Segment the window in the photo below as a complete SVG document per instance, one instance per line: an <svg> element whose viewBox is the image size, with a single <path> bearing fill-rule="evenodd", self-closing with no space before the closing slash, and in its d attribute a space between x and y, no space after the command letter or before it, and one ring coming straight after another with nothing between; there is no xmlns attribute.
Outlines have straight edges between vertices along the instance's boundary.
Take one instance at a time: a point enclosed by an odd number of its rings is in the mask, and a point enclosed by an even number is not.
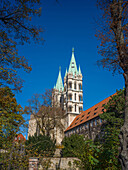
<svg viewBox="0 0 128 170"><path fill-rule="evenodd" d="M75 113L76 111L76 104L75 106Z"/></svg>
<svg viewBox="0 0 128 170"><path fill-rule="evenodd" d="M76 89L76 81L74 84L74 89Z"/></svg>
<svg viewBox="0 0 128 170"><path fill-rule="evenodd" d="M69 112L72 112L72 106L69 106Z"/></svg>
<svg viewBox="0 0 128 170"><path fill-rule="evenodd" d="M79 107L79 112L83 111L82 110L82 107ZM83 114L83 116L84 116L84 115Z"/></svg>
<svg viewBox="0 0 128 170"><path fill-rule="evenodd" d="M95 110L99 109L98 108L98 107L94 109Z"/></svg>
<svg viewBox="0 0 128 170"><path fill-rule="evenodd" d="M94 114L95 116L97 112L94 112Z"/></svg>
<svg viewBox="0 0 128 170"><path fill-rule="evenodd" d="M82 90L82 86L83 85L79 84L79 90Z"/></svg>
<svg viewBox="0 0 128 170"><path fill-rule="evenodd" d="M71 90L72 86L72 83L70 81L69 83L69 87Z"/></svg>
<svg viewBox="0 0 128 170"><path fill-rule="evenodd" d="M75 98L74 96L76 102L76 92L75 94Z"/></svg>
<svg viewBox="0 0 128 170"><path fill-rule="evenodd" d="M71 102L72 98L72 94L69 94L69 99Z"/></svg>
<svg viewBox="0 0 128 170"><path fill-rule="evenodd" d="M79 96L79 101L82 101L82 96Z"/></svg>

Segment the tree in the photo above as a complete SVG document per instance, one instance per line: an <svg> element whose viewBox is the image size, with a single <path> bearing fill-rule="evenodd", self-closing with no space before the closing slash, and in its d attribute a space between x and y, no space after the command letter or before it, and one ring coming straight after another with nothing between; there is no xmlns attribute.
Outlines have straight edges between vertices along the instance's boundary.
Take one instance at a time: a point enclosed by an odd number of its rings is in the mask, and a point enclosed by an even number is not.
<svg viewBox="0 0 128 170"><path fill-rule="evenodd" d="M103 123L101 129L102 135L99 136L102 136L98 139L99 141L99 146L102 145L102 147L99 158L100 158L99 163L99 167L101 167L101 169L106 168L121 169L118 159L117 159L119 155L119 148L120 144L119 139L120 129L124 122L124 109L125 103L124 92L124 88L123 90L119 90L116 95L111 96L111 98L107 104L103 107L105 108L104 113L100 115L100 117L103 121Z"/></svg>
<svg viewBox="0 0 128 170"><path fill-rule="evenodd" d="M123 72L123 74L125 81L125 101L124 124L121 129L120 138L121 148L120 159L122 167L122 169L128 169L128 151L127 147L128 139L128 15L127 17L128 11L128 1L124 0L107 0L109 1L103 0L98 0L97 3L102 12L102 16L103 18L101 26L98 30L96 35L99 39L101 42L99 49L99 53L103 56L103 59L98 62L103 65L103 67L109 68L110 71L111 69L115 72L117 69L119 72Z"/></svg>
<svg viewBox="0 0 128 170"><path fill-rule="evenodd" d="M84 136L76 134L73 134L69 137L64 137L64 138L62 142L62 143L64 146L63 150L62 148L62 153L63 157L76 157L76 154L74 153L79 152L83 152L83 148L85 144L84 137Z"/></svg>
<svg viewBox="0 0 128 170"><path fill-rule="evenodd" d="M22 68L23 70L28 72L31 71L31 66L29 66L28 62L24 56L19 56L17 48L18 45L22 45L26 43L30 43L32 39L37 42L41 41L40 35L41 29L36 26L32 24L32 17L35 16L39 16L40 14L41 9L37 7L40 5L40 0L32 0L34 1L28 0L13 0L15 1L7 0L2 0L0 4L0 85L3 86L8 85L12 85L15 90L20 90L22 86L23 80L21 80L18 76L18 70Z"/></svg>
<svg viewBox="0 0 128 170"><path fill-rule="evenodd" d="M41 135L41 133L38 137L37 135L36 132L34 136L29 136L29 137L25 144L26 146L26 151L28 155L32 157L34 156L39 157L39 156L42 157L40 156L47 157L52 157L54 155L55 147L55 141L53 141L50 137L50 136Z"/></svg>
<svg viewBox="0 0 128 170"><path fill-rule="evenodd" d="M92 140L88 140L88 139L85 140L83 135L75 134L73 134L69 137L65 137L63 140L62 144L64 145L64 149L62 151L63 157L76 157L80 160L73 162L81 169L91 169L95 168L98 163L99 162L97 158L98 158L99 149L97 147L93 142Z"/></svg>
<svg viewBox="0 0 128 170"><path fill-rule="evenodd" d="M29 113L33 116L36 121L37 131L37 135L41 134L40 133L44 135L49 136L51 135L53 139L56 139L57 133L59 129L59 132L62 136L64 133L64 121L63 123L64 113L65 113L62 108L54 103L54 105L52 105L52 90L46 90L44 94L42 95L40 95L36 94L31 97L33 98L29 100L29 106L26 106L25 108L25 112ZM33 126L32 128L30 124L30 128L33 129Z"/></svg>
<svg viewBox="0 0 128 170"><path fill-rule="evenodd" d="M15 96L12 92L10 88L6 87L1 87L0 90L0 145L1 143L0 149L2 149L2 153L0 153L0 157L3 165L2 169L10 169L12 165L13 166L19 168L21 161L23 166L24 164L25 157L23 158L19 152L20 144L16 144L15 142L15 138L17 135L21 130L20 128L22 127L22 129L26 126L25 123L25 119L24 121L23 114L24 114L23 109L17 102L15 98ZM16 162L17 160L17 164Z"/></svg>

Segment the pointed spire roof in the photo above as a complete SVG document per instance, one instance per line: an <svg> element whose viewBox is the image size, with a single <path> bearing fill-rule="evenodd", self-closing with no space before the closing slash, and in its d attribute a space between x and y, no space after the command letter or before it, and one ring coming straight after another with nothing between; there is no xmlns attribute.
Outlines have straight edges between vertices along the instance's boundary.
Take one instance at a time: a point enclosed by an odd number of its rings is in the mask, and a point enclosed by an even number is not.
<svg viewBox="0 0 128 170"><path fill-rule="evenodd" d="M77 75L78 74L77 67L74 54L74 48L72 48L72 55L70 63L68 72L71 73L73 73L74 76L76 72Z"/></svg>
<svg viewBox="0 0 128 170"><path fill-rule="evenodd" d="M64 89L61 75L61 67L59 67L59 73L57 81L55 88L56 89L60 91L64 91L62 90Z"/></svg>
<svg viewBox="0 0 128 170"><path fill-rule="evenodd" d="M79 75L83 73L81 73L80 65L79 66Z"/></svg>
<svg viewBox="0 0 128 170"><path fill-rule="evenodd" d="M67 69L66 67L65 78L67 74Z"/></svg>

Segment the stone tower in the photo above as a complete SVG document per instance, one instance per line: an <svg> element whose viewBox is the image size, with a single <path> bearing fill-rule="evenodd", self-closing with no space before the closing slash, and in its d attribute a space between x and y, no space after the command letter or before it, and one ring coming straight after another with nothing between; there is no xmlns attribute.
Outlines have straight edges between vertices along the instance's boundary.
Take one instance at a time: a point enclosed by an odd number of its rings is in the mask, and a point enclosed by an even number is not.
<svg viewBox="0 0 128 170"><path fill-rule="evenodd" d="M83 98L82 81L82 75L81 70L79 65L79 69L77 69L77 67L74 54L74 47L72 50L72 55L68 71L66 70L65 76L64 79L64 87L63 84L61 74L61 69L59 69L59 73L57 81L56 86L54 86L54 91L53 100L59 104L66 112L65 124L65 128L67 128L78 114L83 110Z"/></svg>

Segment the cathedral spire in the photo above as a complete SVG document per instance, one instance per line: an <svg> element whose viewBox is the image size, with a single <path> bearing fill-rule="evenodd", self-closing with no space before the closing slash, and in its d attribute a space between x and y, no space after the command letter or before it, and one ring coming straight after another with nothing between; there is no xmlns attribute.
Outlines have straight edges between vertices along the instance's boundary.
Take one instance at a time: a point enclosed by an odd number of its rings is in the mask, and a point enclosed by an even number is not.
<svg viewBox="0 0 128 170"><path fill-rule="evenodd" d="M67 69L66 67L65 78L67 74Z"/></svg>
<svg viewBox="0 0 128 170"><path fill-rule="evenodd" d="M72 48L72 55L70 63L68 72L70 73L74 73L72 74L74 75L78 73L77 68L77 67L74 54L74 48Z"/></svg>
<svg viewBox="0 0 128 170"><path fill-rule="evenodd" d="M62 90L64 89L61 75L61 67L59 67L59 73L57 81L55 88L56 89L60 91L64 91Z"/></svg>
<svg viewBox="0 0 128 170"><path fill-rule="evenodd" d="M79 75L83 73L81 73L80 65L79 66Z"/></svg>

